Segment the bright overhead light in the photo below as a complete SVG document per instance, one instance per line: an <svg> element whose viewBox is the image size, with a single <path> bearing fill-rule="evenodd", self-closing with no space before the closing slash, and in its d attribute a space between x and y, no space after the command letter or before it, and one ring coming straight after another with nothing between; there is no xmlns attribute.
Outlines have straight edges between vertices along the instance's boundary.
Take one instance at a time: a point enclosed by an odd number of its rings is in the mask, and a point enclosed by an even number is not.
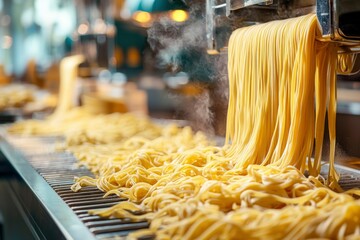
<svg viewBox="0 0 360 240"><path fill-rule="evenodd" d="M144 23L148 23L150 22L152 18L150 13L143 11L138 11L133 14L133 19L138 22L141 23L146 24Z"/></svg>
<svg viewBox="0 0 360 240"><path fill-rule="evenodd" d="M183 10L173 10L175 11L171 11L170 15L171 19L177 22L183 22L187 20L189 16L187 12Z"/></svg>

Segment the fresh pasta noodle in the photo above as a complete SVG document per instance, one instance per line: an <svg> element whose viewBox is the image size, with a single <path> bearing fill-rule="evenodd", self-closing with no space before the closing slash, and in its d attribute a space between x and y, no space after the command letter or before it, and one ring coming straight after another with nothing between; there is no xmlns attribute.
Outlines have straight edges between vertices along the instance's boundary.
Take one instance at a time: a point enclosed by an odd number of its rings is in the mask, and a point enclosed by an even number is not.
<svg viewBox="0 0 360 240"><path fill-rule="evenodd" d="M161 127L153 123L147 117L142 117L129 113L124 114L114 113L113 114L94 116L90 119L86 119L83 123L81 128L73 129L70 130L65 133L66 143L69 146L74 146L85 144L101 144L118 142L125 139L135 136L140 137L142 136L153 139L160 135Z"/></svg>
<svg viewBox="0 0 360 240"><path fill-rule="evenodd" d="M0 111L2 111L8 108L21 107L34 100L34 90L27 88L23 86L14 84L9 84L11 85L0 86Z"/></svg>
<svg viewBox="0 0 360 240"><path fill-rule="evenodd" d="M79 64L84 61L84 57L81 55L75 55L73 56L65 57L60 63L60 81L59 98L59 102L57 106L53 115L54 118L59 115L61 116L71 109L73 108L73 101L76 81L77 75L77 69Z"/></svg>
<svg viewBox="0 0 360 240"><path fill-rule="evenodd" d="M227 140L232 142L228 151L230 157L239 159L238 165L245 168L251 164L269 164L284 167L290 165L296 166L302 171L306 170L306 160L311 158L314 138L320 143L322 142L323 134L314 134L323 129L324 117L319 115L320 111L324 112L329 94L314 94L316 85L318 91L326 90L330 92L330 98L335 90L333 86L328 90L328 80L327 75L331 76L335 75L335 62L336 46L330 43L315 45L315 39L319 33L315 16L298 18L275 22L248 28L241 28L233 33L229 45L229 87L230 91L227 124ZM318 176L320 168L311 168L311 174ZM315 144L315 152L320 152L320 144ZM319 156L314 161L314 165L319 165ZM314 110L314 104L319 108L316 116ZM328 113L333 111L330 101ZM319 100L322 106L317 106Z"/></svg>
<svg viewBox="0 0 360 240"><path fill-rule="evenodd" d="M342 54L338 54L338 67L337 65L338 72L344 74L348 74L352 73L357 55L353 53L340 53Z"/></svg>
<svg viewBox="0 0 360 240"><path fill-rule="evenodd" d="M74 108L73 103L74 90L77 74L77 67L83 60L83 56L79 55L64 58L60 64L60 80L59 101L54 113L48 117L47 117L45 121L39 120L32 120L20 122L11 126L8 130L9 132L14 134L35 135L62 135L69 125L73 126L79 124L78 120L88 118L91 114L83 109L81 108Z"/></svg>
<svg viewBox="0 0 360 240"><path fill-rule="evenodd" d="M92 115L83 109L81 108L74 108L70 110L65 114L54 117L53 118L54 114L50 116L44 120L38 120L34 119L18 122L14 124L8 128L8 132L12 134L27 135L55 135L57 136L64 135L68 129L74 129L81 128L84 121L91 119Z"/></svg>
<svg viewBox="0 0 360 240"><path fill-rule="evenodd" d="M143 136L140 132L138 136L134 136L124 141L111 144L106 144L94 146L85 145L67 148L78 158L81 164L85 165L96 174L100 176L108 176L110 180L114 176L109 173L116 173L116 178L119 178L121 168L124 173L125 179L130 169L139 175L135 178L140 178L144 181L149 180L150 171L155 170L150 174L158 175L158 167L171 160L173 154L198 147L208 146L212 143L207 140L205 135L201 133L194 133L189 127L181 128L172 124L162 128L160 135L154 138L151 136ZM139 166L144 166L143 170L148 172L141 176ZM79 185L73 189L80 189ZM156 168L150 169L152 165Z"/></svg>
<svg viewBox="0 0 360 240"><path fill-rule="evenodd" d="M360 202L358 200L344 203L331 204L319 209L307 206L288 206L280 210L269 209L264 211L258 209L248 208L242 208L229 212L222 212L210 205L191 202L180 206L184 212L195 212L192 217L182 218L183 219L165 217L159 214L156 223L163 226L157 232L158 239L198 239L237 239L241 238L250 239L286 239L290 240L297 239L358 239L360 234L359 221L355 216L360 214L359 210ZM137 239L141 236L151 235L151 231L147 231L131 233L128 239ZM166 207L166 211L171 212L170 207ZM176 232L181 232L182 236L177 235Z"/></svg>

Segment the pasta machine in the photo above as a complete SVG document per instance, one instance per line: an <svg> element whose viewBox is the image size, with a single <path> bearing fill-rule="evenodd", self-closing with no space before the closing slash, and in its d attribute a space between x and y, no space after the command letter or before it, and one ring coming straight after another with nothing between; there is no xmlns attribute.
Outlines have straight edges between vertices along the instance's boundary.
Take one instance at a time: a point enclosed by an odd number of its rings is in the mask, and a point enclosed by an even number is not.
<svg viewBox="0 0 360 240"><path fill-rule="evenodd" d="M360 1L356 0L263 0L206 0L206 21L208 48L208 53L213 54L227 46L223 38L227 38L226 34L221 33L222 37L218 36L226 24L229 27L229 23L236 28L257 23L265 22L299 16L316 12L321 31L323 36L323 40L328 40L338 42L343 46L345 51L351 51L358 52L360 48Z"/></svg>
<svg viewBox="0 0 360 240"><path fill-rule="evenodd" d="M322 36L321 40L337 42L340 47L340 53L344 52L348 53L357 54L360 52L360 0L206 0L206 30L207 48L208 54L226 54L228 40L232 31L238 28L255 24L294 17L312 13L316 13ZM360 61L358 56L352 71L349 75L338 75L338 79L337 83L338 89L337 124L337 137L339 145L343 151L341 155L349 155L351 160L354 157L360 158ZM355 161L359 167L360 160L355 160Z"/></svg>

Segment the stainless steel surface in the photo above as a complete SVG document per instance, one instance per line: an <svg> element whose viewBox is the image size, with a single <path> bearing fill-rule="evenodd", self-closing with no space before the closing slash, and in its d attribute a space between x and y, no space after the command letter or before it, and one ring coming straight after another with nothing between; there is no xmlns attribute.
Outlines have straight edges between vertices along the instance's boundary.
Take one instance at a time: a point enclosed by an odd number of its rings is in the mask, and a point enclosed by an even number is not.
<svg viewBox="0 0 360 240"><path fill-rule="evenodd" d="M128 233L137 229L146 228L149 224L146 222L130 222L129 220L109 219L104 219L97 216L92 216L88 214L89 210L109 207L123 200L115 196L103 198L104 193L93 187L87 187L78 192L73 192L70 188L74 181L73 180L75 176L93 176L87 169L78 167L76 160L71 154L63 152L56 151L57 142L61 139L52 138L30 137L18 137L6 136L6 139L0 137L0 149L19 174L24 183L20 183L16 181L11 183L12 187L22 200L22 203L34 220L34 225L40 226L40 230L47 239L96 239L108 238L127 235ZM34 197L31 197L33 192Z"/></svg>
<svg viewBox="0 0 360 240"><path fill-rule="evenodd" d="M294 0L290 1L284 0L206 0L206 27L208 51L209 54L218 54L221 50L226 49L228 39L232 31L237 28L260 22L265 22L303 15L311 12L315 12L315 0Z"/></svg>
<svg viewBox="0 0 360 240"><path fill-rule="evenodd" d="M358 52L359 43L360 39L360 1L356 0L335 0L331 1L327 0L316 0L317 12L317 16L319 23L321 27L323 38L329 40L333 41L338 42L343 45L348 47L348 51Z"/></svg>
<svg viewBox="0 0 360 240"><path fill-rule="evenodd" d="M25 192L21 185L14 182L12 186L21 197L20 199L32 216L39 226L43 226L46 236L46 224L53 222L57 229L58 229L62 236L55 234L52 237L56 236L62 239L94 239L94 235L90 233L84 225L71 209L68 208L66 204L38 172L34 170L27 159L18 151L13 148L8 142L1 138L0 143L1 150L5 156L13 166L16 171L27 186L31 189L31 193L35 195L36 199L29 199L30 193ZM27 140L31 144L27 146L28 159L36 159L36 155L39 150L30 146L36 143L36 140L34 142ZM44 149L41 150L44 151L44 156L49 155L51 151ZM44 146L44 145L39 142L38 148ZM30 154L33 148L34 153ZM48 162L49 167L53 166ZM44 157L39 161L44 161ZM56 229L50 229L55 232Z"/></svg>
<svg viewBox="0 0 360 240"><path fill-rule="evenodd" d="M224 25L232 25L236 28L242 27L250 24L259 23L294 17L316 12L320 27L323 35L322 40L338 42L342 47L341 51L358 53L360 45L360 1L356 0L290 0L206 0L206 7L208 52L211 54L216 54L227 45L217 41L219 32L217 29ZM222 17L226 11L227 20Z"/></svg>
<svg viewBox="0 0 360 240"><path fill-rule="evenodd" d="M233 1L229 1L230 10L231 9L237 9L252 6L257 4L262 5L269 5L275 3L271 0L231 0Z"/></svg>
<svg viewBox="0 0 360 240"><path fill-rule="evenodd" d="M339 183L341 187L345 190L348 190L354 188L359 188L360 186L360 170L359 166L354 165L349 162L348 165L345 161L344 165L336 165L336 169L337 171L340 175L340 179ZM322 170L322 174L323 176L327 176L328 169L328 165L325 165Z"/></svg>
<svg viewBox="0 0 360 240"><path fill-rule="evenodd" d="M226 17L226 3L224 3L224 0L206 0L206 26L207 50L208 54L212 55L213 54L218 54L221 49L227 45L227 40L232 29L228 26L228 31L221 31L221 35L218 30L221 29L220 23L221 24L230 22Z"/></svg>
<svg viewBox="0 0 360 240"><path fill-rule="evenodd" d="M293 1L284 0L227 0L227 15L230 16L232 15L244 18L245 21L260 22L264 22L271 21L277 19L282 19L306 14L315 11L315 6L316 0L291 0ZM265 12L265 16L261 16L264 14Z"/></svg>

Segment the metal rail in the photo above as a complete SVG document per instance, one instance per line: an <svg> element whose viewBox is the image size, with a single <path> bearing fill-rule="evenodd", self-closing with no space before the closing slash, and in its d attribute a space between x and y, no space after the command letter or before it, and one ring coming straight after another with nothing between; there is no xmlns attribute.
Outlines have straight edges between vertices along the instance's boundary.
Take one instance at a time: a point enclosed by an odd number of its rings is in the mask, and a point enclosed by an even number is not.
<svg viewBox="0 0 360 240"><path fill-rule="evenodd" d="M123 200L115 196L103 198L104 193L93 187L88 187L84 188L79 192L73 192L70 188L74 181L73 180L75 176L92 176L91 172L84 168L79 168L76 160L70 153L55 151L56 138L25 137L19 137L7 136L6 139L0 137L0 149L19 175L19 181L12 181L11 185L28 214L33 221L33 225L38 227L38 235L42 236L46 239L99 239L125 236L132 231L148 227L148 222L131 222L130 220L110 219L105 219L98 216L92 216L88 214L88 210L110 207Z"/></svg>

